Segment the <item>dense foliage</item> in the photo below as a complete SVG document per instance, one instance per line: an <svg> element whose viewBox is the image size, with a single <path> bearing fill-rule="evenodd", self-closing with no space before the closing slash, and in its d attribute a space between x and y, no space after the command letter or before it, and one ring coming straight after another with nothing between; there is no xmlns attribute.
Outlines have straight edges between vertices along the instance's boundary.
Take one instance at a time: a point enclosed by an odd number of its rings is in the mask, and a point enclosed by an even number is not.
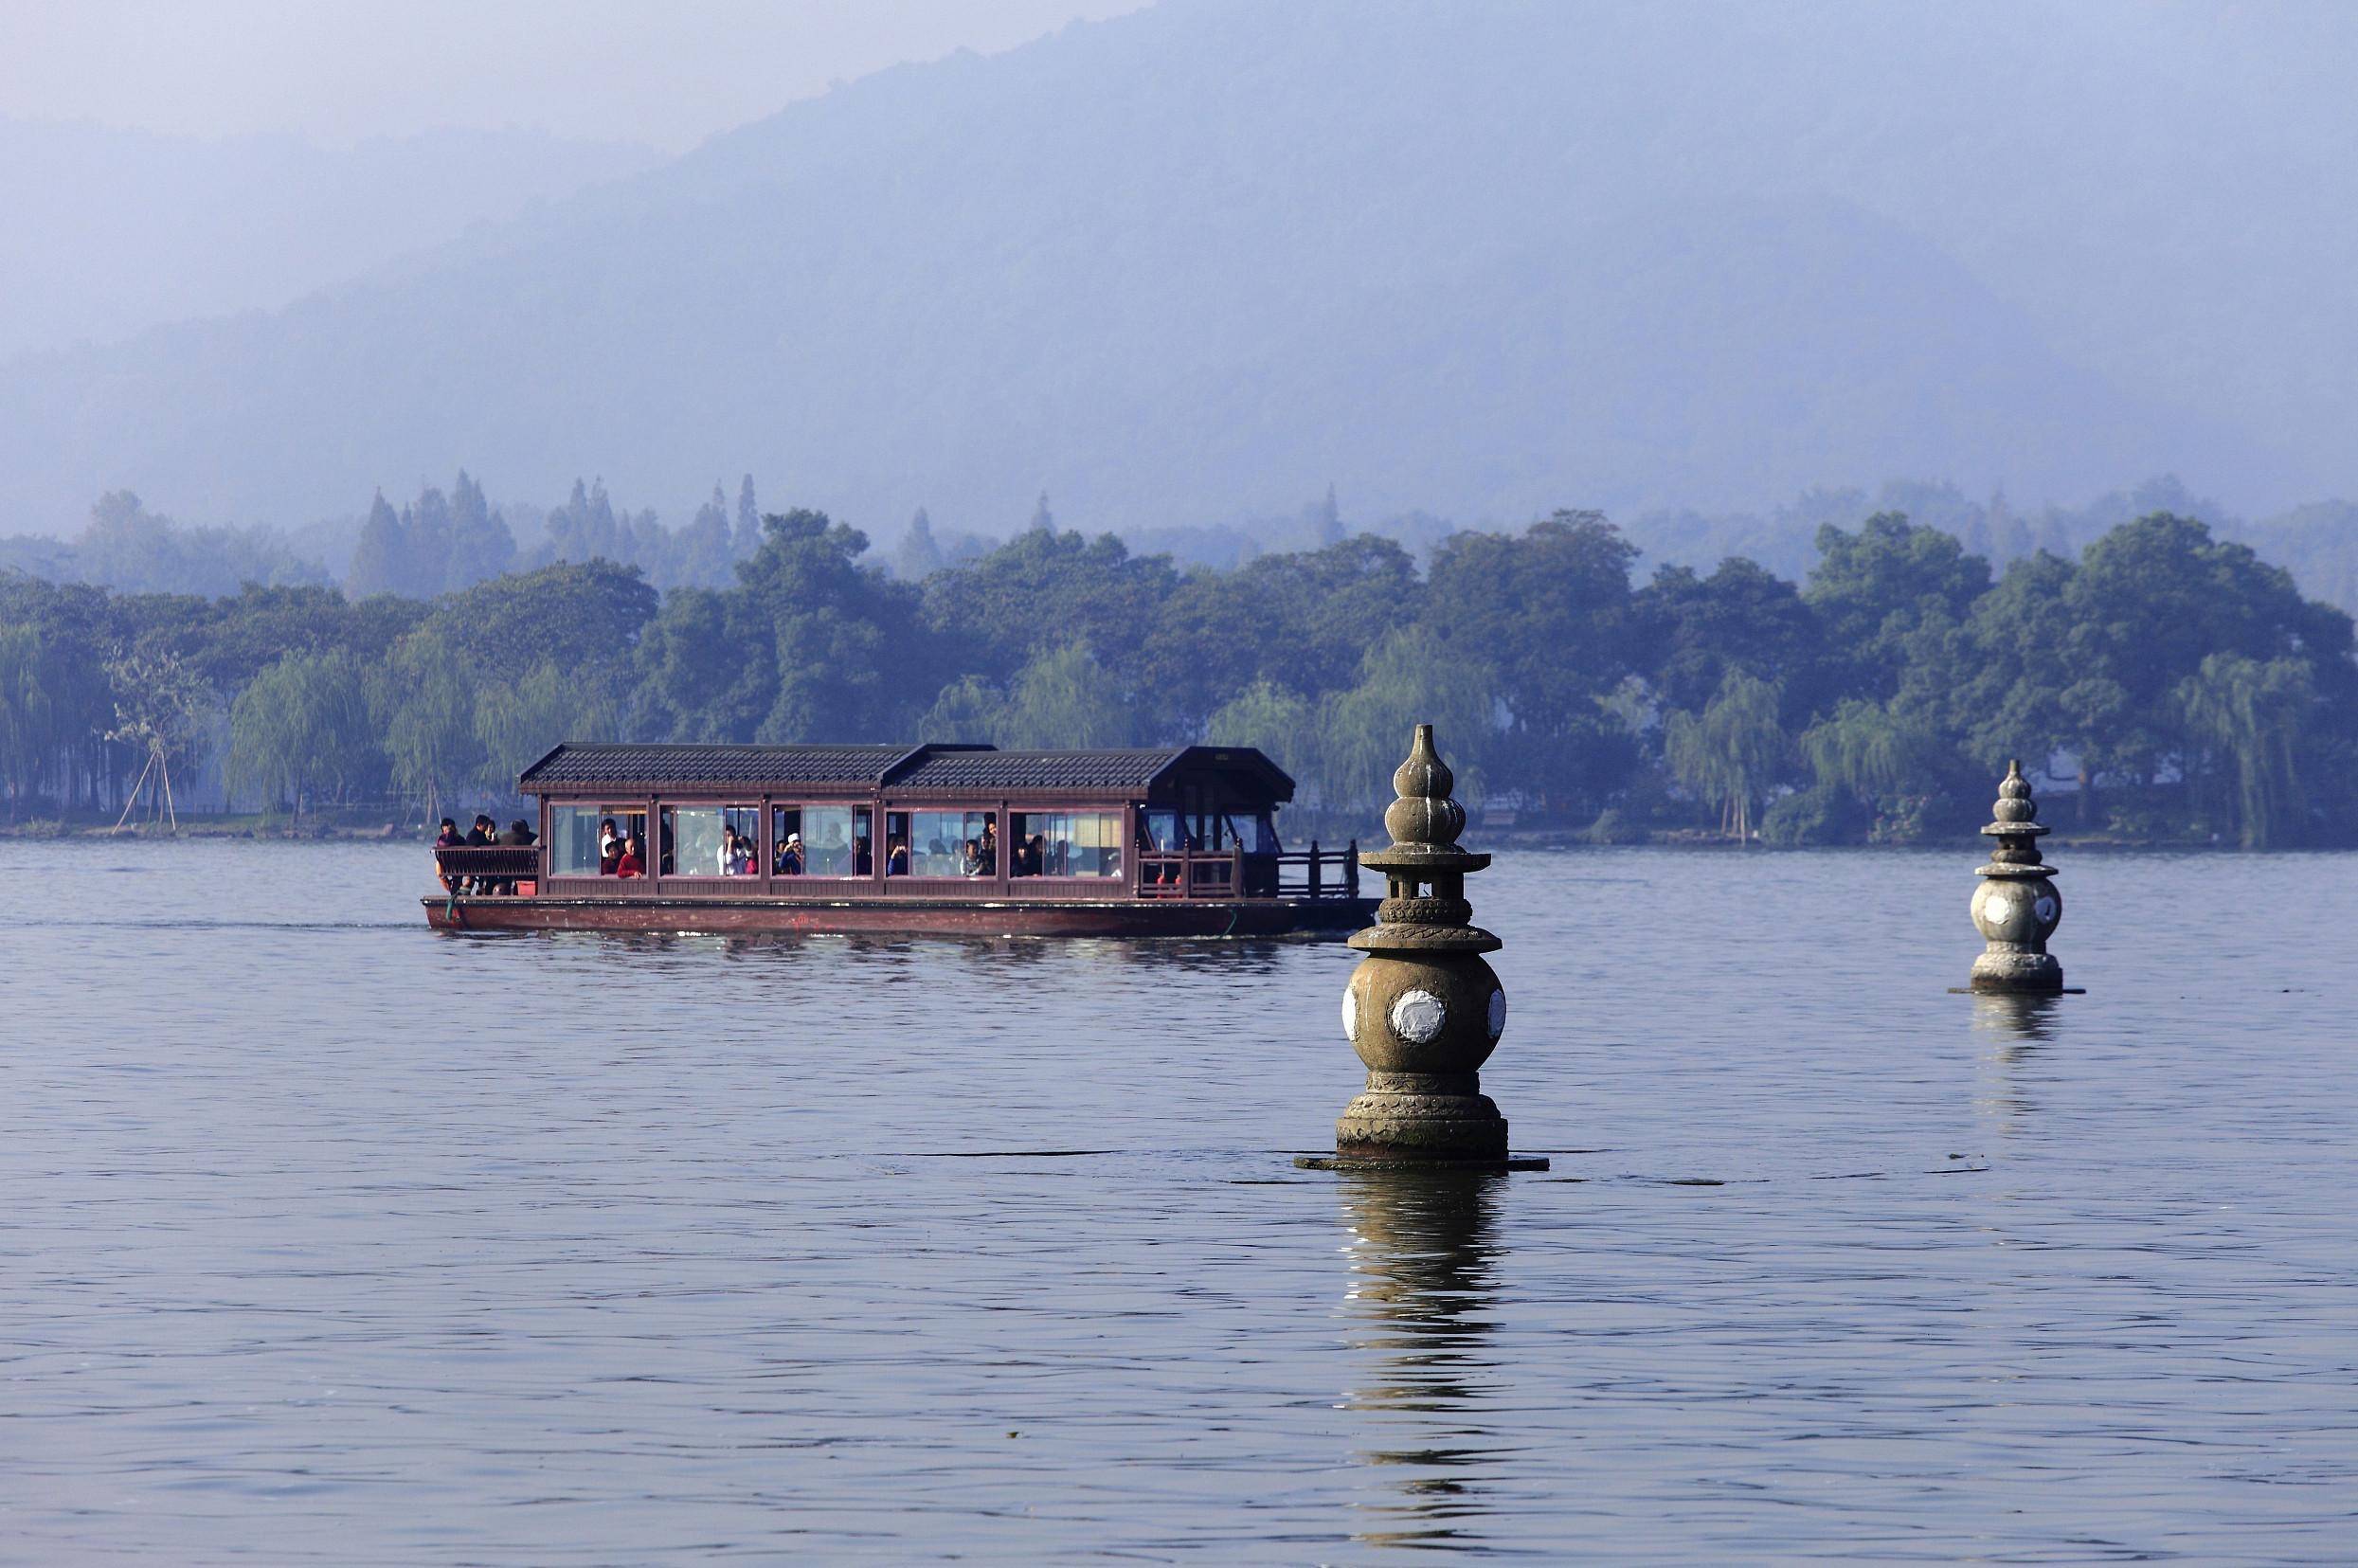
<svg viewBox="0 0 2358 1568"><path fill-rule="evenodd" d="M455 796L503 793L531 757L560 738L725 741L974 739L1020 746L1121 746L1206 739L1262 747L1304 782L1305 801L1337 813L1375 809L1411 722L1437 721L1470 798L1608 839L1676 828L1786 841L1909 840L1972 827L2007 756L2050 772L2052 815L2082 830L2262 846L2358 838L2358 673L2349 615L2302 597L2287 574L2198 522L2163 511L2113 527L2073 559L2039 550L1994 572L1954 536L1891 512L1819 531L1816 567L1797 585L1741 558L1633 578L1637 550L1598 514L1563 512L1516 533L1454 532L1420 566L1397 542L1370 536L1193 570L1053 525L910 582L873 564L860 532L807 511L764 516L728 587L652 587L638 566L562 562L419 598L280 585L208 599L0 578L0 790L16 818L113 806L152 753L213 779L230 802L272 810L396 800L431 814ZM480 494L461 492L450 517L480 517Z"/></svg>

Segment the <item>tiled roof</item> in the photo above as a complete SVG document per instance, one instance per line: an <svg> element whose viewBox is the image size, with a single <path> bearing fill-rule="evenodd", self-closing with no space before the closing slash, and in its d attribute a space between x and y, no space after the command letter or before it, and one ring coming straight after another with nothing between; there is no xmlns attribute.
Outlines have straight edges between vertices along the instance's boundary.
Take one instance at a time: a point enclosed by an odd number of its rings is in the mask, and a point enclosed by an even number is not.
<svg viewBox="0 0 2358 1568"><path fill-rule="evenodd" d="M519 783L526 790L642 785L662 788L782 784L891 785L896 792L1002 790L1143 791L1182 759L1257 774L1278 801L1292 799L1292 782L1260 752L1249 748L1173 748L1089 750L999 750L986 747L949 745L804 745L793 746L565 744L526 768Z"/></svg>
<svg viewBox="0 0 2358 1568"><path fill-rule="evenodd" d="M804 745L783 746L685 745L621 745L565 743L527 768L519 781L526 786L639 784L754 784L771 782L801 784L837 783L875 784L895 762L911 754L913 748L901 745Z"/></svg>
<svg viewBox="0 0 2358 1568"><path fill-rule="evenodd" d="M1073 789L1095 790L1142 789L1184 753L1185 748L1095 750L945 750L927 747L925 754L907 766L894 771L889 782L896 791L922 789Z"/></svg>

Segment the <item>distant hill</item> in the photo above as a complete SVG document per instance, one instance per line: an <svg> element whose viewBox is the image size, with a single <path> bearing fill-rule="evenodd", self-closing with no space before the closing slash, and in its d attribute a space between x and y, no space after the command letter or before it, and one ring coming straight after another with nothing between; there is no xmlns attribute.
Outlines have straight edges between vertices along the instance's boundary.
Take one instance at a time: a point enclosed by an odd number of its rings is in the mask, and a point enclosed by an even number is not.
<svg viewBox="0 0 2358 1568"><path fill-rule="evenodd" d="M660 160L652 150L629 145L563 140L534 132L447 130L329 149L289 135L197 139L98 126L0 120L0 356L116 339L180 319L280 307L325 287L348 283L397 259L441 246L477 225L512 220L534 203L570 196L588 184L643 171Z"/></svg>
<svg viewBox="0 0 2358 1568"><path fill-rule="evenodd" d="M1178 0L1011 52L887 71L718 139L684 159L460 238L423 262L287 307L0 369L0 530L71 524L99 491L126 486L183 517L296 524L463 464L504 494L557 495L584 472L636 494L699 495L713 475L761 471L781 493L890 535L922 504L943 531L1013 529L1046 489L1067 526L1162 530L1288 513L1334 480L1357 517L1426 511L1469 524L1520 521L1557 505L1730 512L1814 486L1920 476L2035 508L2167 471L2252 514L2358 484L2358 450L2344 438L2358 374L2358 208L2347 203L2358 108L2343 87L2358 8L2174 8L2115 0L2054 6L1411 4L1394 0Z"/></svg>

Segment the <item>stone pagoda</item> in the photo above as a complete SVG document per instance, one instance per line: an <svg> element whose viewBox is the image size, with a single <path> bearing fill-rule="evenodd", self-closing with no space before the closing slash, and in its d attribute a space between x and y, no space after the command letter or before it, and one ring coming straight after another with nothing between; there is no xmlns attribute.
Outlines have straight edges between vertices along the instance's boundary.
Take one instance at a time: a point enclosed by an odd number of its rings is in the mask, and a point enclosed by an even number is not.
<svg viewBox="0 0 2358 1568"><path fill-rule="evenodd" d="M2064 991L2061 964L2046 948L2046 942L2061 922L2061 896L2051 880L2056 869L2043 863L2037 840L2051 830L2037 820L2037 806L2016 760L2000 784L1991 822L1979 831L1998 840L1989 864L1977 868L1982 880L1971 899L1971 914L1988 947L1972 964L1970 990L1987 992L2050 994Z"/></svg>
<svg viewBox="0 0 2358 1568"><path fill-rule="evenodd" d="M1483 955L1503 946L1496 936L1472 925L1464 878L1488 866L1489 856L1458 847L1466 812L1451 797L1454 777L1434 749L1431 725L1418 725L1408 759L1393 776L1396 798L1384 816L1392 845L1362 856L1359 863L1387 876L1387 894L1377 909L1378 925L1352 935L1349 944L1366 954L1350 979L1342 1002L1343 1031L1368 1071L1365 1088L1337 1122L1337 1155L1299 1161L1316 1168L1460 1167L1546 1168L1545 1160L1508 1158L1508 1124L1480 1087L1478 1070L1493 1052L1503 1029L1506 1007L1501 983Z"/></svg>

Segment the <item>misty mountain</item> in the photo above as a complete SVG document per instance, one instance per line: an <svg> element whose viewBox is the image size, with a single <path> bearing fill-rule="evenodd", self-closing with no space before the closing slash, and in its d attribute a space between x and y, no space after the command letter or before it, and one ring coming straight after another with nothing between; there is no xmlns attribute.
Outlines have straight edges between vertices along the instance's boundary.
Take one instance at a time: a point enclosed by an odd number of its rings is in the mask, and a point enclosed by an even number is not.
<svg viewBox="0 0 2358 1568"><path fill-rule="evenodd" d="M658 154L633 145L560 140L538 133L446 130L332 149L288 135L205 139L96 127L0 119L0 354L111 340L178 319L279 307L322 288L348 282L401 257L439 247L478 224L510 221L531 207L654 165Z"/></svg>
<svg viewBox="0 0 2358 1568"><path fill-rule="evenodd" d="M2344 425L2358 382L2358 207L2325 196L2347 187L2358 108L2335 83L2358 36L2358 13L2312 8L1971 7L1344 3L1181 0L1000 55L892 69L714 140L686 158L461 237L425 261L261 315L197 323L0 369L0 506L18 528L77 517L99 490L128 486L183 516L293 522L463 464L506 494L556 494L585 471L640 494L697 494L715 473L779 475L782 493L888 534L922 505L944 530L1015 528L1047 489L1068 525L1159 529L1289 511L1335 481L1354 516L1430 511L1467 524L1521 520L1557 505L1741 511L1816 486L1915 476L2037 506L2167 471L2253 512L2358 482Z"/></svg>

